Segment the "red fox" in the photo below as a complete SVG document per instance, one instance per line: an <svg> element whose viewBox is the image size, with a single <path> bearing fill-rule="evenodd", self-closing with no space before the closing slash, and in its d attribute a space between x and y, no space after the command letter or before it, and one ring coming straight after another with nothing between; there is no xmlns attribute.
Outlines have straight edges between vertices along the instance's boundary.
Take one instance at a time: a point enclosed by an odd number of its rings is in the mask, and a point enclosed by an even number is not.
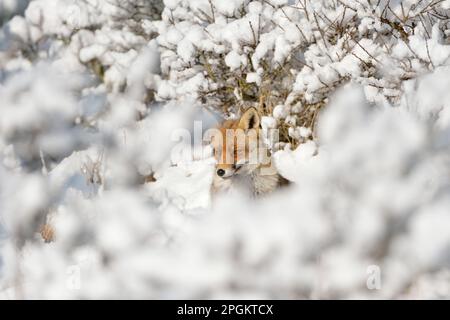
<svg viewBox="0 0 450 320"><path fill-rule="evenodd" d="M228 120L222 123L211 135L211 145L213 149L215 158L217 162L214 176L212 189L213 193L221 190L225 190L236 184L244 184L249 187L252 194L256 196L266 194L274 190L279 186L288 183L285 179L280 176L272 164L269 150L264 143L260 126L260 116L257 110L252 107L245 111L245 112L238 120Z"/></svg>

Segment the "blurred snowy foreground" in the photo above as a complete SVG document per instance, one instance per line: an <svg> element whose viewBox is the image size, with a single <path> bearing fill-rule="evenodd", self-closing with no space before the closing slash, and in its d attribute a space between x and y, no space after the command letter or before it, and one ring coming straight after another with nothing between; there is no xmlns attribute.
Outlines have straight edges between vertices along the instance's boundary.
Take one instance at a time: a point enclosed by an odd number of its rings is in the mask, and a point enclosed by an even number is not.
<svg viewBox="0 0 450 320"><path fill-rule="evenodd" d="M0 15L0 118L0 299L150 298L157 299L198 298L284 298L288 299L347 298L450 298L450 49L437 27L431 28L427 45L418 32L407 46L396 45L390 55L368 44L371 54L353 52L385 64L375 75L381 78L375 85L365 80L366 63L351 54L329 67L314 52L337 49L311 45L302 58L315 69L304 67L291 87L303 97L318 95L313 87L345 74L345 80L324 100L325 105L317 120L315 138L300 140L297 149L287 142L272 151L278 173L293 182L288 187L256 200L240 189L210 196L215 164L204 142L181 139L184 133L194 133L200 120L204 130L215 125L215 117L202 104L200 96L186 96L209 81L195 67L181 71L180 66L195 65L193 42L208 47L204 35L185 35L180 46L170 51L168 42L195 28L187 22L176 30L167 25L149 26L154 16L141 15L142 25L129 18L135 8L147 13L142 1L122 1L123 11L113 11L113 3L102 5L95 1L62 1L67 5L59 8L58 1L38 0L16 2L7 16ZM268 1L264 8L237 0L219 4L214 17L232 16L242 4L250 16L259 10L262 18L292 2ZM205 1L166 1L162 20L168 22L169 10L185 18ZM290 121L293 110L281 104L262 120L264 131ZM239 50L243 42L229 40L230 30L221 19L226 35L220 41L232 52L239 51L241 55L229 54L226 70L239 68L244 52ZM391 74L403 58L416 74L401 80L395 90L375 89L400 78ZM260 40L271 42L279 56L298 47L278 34L269 31ZM46 221L55 227L55 241L46 244L38 231ZM246 80L257 87L260 74L255 73ZM272 16L285 24L291 23L279 12ZM260 47L253 56L262 58L268 51ZM305 127L297 132L306 139L311 135ZM14 2L0 0L0 9ZM305 27L306 38L316 31ZM426 70L419 63L430 60ZM385 98L394 91L397 99ZM327 9L326 0L318 11Z"/></svg>

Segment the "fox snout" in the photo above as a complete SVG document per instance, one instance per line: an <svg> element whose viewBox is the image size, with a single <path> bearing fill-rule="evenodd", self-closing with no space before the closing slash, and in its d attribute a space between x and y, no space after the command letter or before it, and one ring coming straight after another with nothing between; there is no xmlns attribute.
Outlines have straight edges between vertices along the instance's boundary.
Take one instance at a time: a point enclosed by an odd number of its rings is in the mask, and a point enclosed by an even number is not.
<svg viewBox="0 0 450 320"><path fill-rule="evenodd" d="M232 164L230 165L218 164L216 167L216 175L222 178L226 178L232 176L238 172L241 167L241 165Z"/></svg>

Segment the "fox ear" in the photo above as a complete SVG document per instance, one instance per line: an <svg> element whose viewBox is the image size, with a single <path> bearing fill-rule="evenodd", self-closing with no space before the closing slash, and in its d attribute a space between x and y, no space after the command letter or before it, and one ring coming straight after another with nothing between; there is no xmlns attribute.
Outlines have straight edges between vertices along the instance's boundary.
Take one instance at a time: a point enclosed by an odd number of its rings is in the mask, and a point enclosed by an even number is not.
<svg viewBox="0 0 450 320"><path fill-rule="evenodd" d="M260 117L258 111L254 108L252 107L245 111L245 112L242 116L239 121L238 127L241 129L246 130L251 129L255 129L259 128L260 124Z"/></svg>

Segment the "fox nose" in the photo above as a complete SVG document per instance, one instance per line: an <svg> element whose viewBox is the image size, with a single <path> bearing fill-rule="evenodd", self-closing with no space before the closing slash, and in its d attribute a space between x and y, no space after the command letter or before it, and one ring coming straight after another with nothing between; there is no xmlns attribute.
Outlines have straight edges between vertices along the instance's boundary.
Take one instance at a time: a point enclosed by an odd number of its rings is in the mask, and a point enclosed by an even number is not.
<svg viewBox="0 0 450 320"><path fill-rule="evenodd" d="M221 169L218 169L217 171L217 175L222 177L225 173L225 170Z"/></svg>

